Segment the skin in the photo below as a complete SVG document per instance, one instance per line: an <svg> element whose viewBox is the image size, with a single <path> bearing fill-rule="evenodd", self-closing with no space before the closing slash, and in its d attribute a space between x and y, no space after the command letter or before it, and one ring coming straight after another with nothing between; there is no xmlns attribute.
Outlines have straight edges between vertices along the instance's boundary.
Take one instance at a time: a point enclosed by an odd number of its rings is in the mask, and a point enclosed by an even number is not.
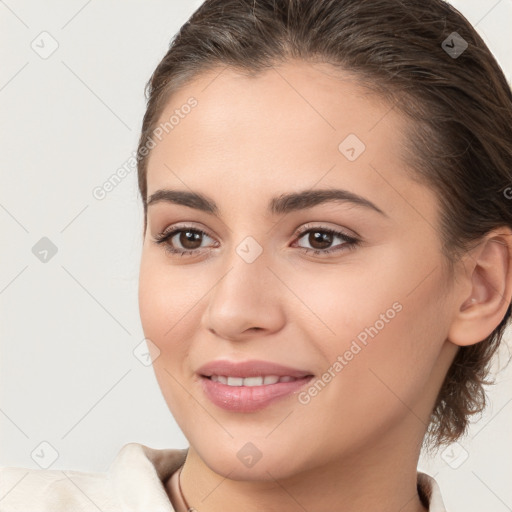
<svg viewBox="0 0 512 512"><path fill-rule="evenodd" d="M386 103L328 65L289 61L250 79L227 67L202 74L171 97L160 119L163 123L193 95L199 105L151 150L148 169L148 197L163 188L200 192L216 201L221 217L163 200L149 205L140 271L139 300L142 325L154 356L154 370L167 405L191 445L181 476L181 487L189 505L202 512L230 510L261 511L425 511L416 492L416 470L422 441L439 388L459 347L480 341L499 324L511 295L509 230L491 234L457 265L455 281L447 273L438 230L439 208L435 192L409 178L401 150L408 123ZM259 412L229 412L214 405L204 394L196 370L206 362L222 358L236 361L262 359L306 370L320 378L363 330L373 324L397 302L402 308L307 405L299 402L296 394L278 400ZM386 214L350 203L325 203L283 215L269 214L266 204L276 195L304 190L342 188L367 198ZM152 238L180 222L209 234L188 247L178 235L173 238L175 248L200 248L195 256L171 255ZM362 243L350 249L336 236L324 247L307 235L296 236L296 231L306 225L357 234ZM337 147L352 132L367 146L355 161L349 161ZM250 264L240 257L235 249L248 235L257 241L263 252ZM253 467L245 467L236 455L250 441L263 455ZM165 485L176 511L186 510L177 493L176 474ZM343 249L326 255L306 254L299 247Z"/></svg>

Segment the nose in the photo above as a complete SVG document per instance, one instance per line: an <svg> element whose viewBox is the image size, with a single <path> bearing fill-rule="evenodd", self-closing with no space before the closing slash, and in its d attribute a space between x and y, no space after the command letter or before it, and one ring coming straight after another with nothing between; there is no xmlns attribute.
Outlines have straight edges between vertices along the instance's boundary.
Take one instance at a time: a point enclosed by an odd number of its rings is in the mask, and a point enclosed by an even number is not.
<svg viewBox="0 0 512 512"><path fill-rule="evenodd" d="M269 267L269 261L263 254L251 262L244 261L236 252L230 260L224 273L207 296L208 304L202 316L202 326L219 337L233 341L247 339L255 335L260 336L276 333L283 328L285 322L284 303L286 290Z"/></svg>

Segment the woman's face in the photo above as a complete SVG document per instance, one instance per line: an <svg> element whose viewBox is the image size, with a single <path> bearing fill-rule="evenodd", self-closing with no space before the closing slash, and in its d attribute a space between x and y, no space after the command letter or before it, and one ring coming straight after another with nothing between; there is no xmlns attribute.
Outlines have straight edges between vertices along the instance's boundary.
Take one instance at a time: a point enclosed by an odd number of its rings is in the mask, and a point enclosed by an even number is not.
<svg viewBox="0 0 512 512"><path fill-rule="evenodd" d="M268 470L276 479L365 451L379 458L385 450L421 442L438 389L457 348L446 339L454 302L443 265L438 225L439 211L434 192L408 178L402 155L406 122L389 106L348 79L335 78L330 66L290 62L252 78L221 68L203 75L173 95L161 117L148 165L148 212L140 272L139 304L143 328L153 354L155 374L170 410L195 451L212 470L235 479L266 479ZM226 384L202 377L204 364L220 361L244 362L253 360L279 364L309 377L286 383L265 384L231 378ZM262 369L263 375L287 375L291 370ZM212 373L239 378L235 370L217 369ZM182 229L158 245L154 237ZM181 199L158 191L183 192ZM210 204L191 198L196 193Z"/></svg>

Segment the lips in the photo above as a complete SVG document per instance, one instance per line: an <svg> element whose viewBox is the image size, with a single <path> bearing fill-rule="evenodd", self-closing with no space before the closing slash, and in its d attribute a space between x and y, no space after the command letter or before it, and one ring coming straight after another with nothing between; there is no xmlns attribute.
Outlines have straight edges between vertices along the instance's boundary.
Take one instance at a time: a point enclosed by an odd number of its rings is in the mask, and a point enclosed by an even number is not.
<svg viewBox="0 0 512 512"><path fill-rule="evenodd" d="M297 380L295 377L270 375L253 377L245 377L247 378L228 376L213 375L209 377L212 381L214 381L231 386L244 386L251 387L274 384L280 382L289 382Z"/></svg>
<svg viewBox="0 0 512 512"><path fill-rule="evenodd" d="M252 360L240 362L234 362L226 360L218 360L207 363L197 370L198 374L204 377L211 377L212 375L221 376L243 378L272 376L283 377L288 376L298 379L314 375L310 371L289 367L275 363L261 360Z"/></svg>
<svg viewBox="0 0 512 512"><path fill-rule="evenodd" d="M270 362L258 360L247 361L238 363L225 360L211 362L201 367L197 372L201 378L202 389L206 396L212 403L221 408L233 412L253 412L263 409L278 399L283 399L300 391L314 376L311 372Z"/></svg>

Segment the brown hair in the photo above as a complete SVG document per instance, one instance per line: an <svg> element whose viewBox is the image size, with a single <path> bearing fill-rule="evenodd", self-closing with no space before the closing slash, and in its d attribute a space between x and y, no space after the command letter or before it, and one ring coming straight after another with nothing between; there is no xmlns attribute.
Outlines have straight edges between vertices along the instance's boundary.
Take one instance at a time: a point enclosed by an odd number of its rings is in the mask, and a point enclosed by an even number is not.
<svg viewBox="0 0 512 512"><path fill-rule="evenodd" d="M146 146L172 93L202 73L217 67L228 66L252 76L290 58L327 63L355 74L361 84L381 94L411 120L405 158L417 179L437 191L441 207L440 237L449 266L478 239L496 227L512 226L512 207L506 192L512 184L512 94L503 72L488 48L472 26L457 10L441 0L240 0L206 0L179 31L146 86L147 108L143 121L138 154L138 181L144 207L144 231L147 223L147 163L149 156ZM460 348L446 376L436 401L426 438L434 449L454 441L466 433L470 416L483 410L486 404L483 385L493 383L487 380L492 357L498 348L511 313L510 304L506 315L490 336L476 344ZM469 45L460 55L449 53L454 44L454 31Z"/></svg>

